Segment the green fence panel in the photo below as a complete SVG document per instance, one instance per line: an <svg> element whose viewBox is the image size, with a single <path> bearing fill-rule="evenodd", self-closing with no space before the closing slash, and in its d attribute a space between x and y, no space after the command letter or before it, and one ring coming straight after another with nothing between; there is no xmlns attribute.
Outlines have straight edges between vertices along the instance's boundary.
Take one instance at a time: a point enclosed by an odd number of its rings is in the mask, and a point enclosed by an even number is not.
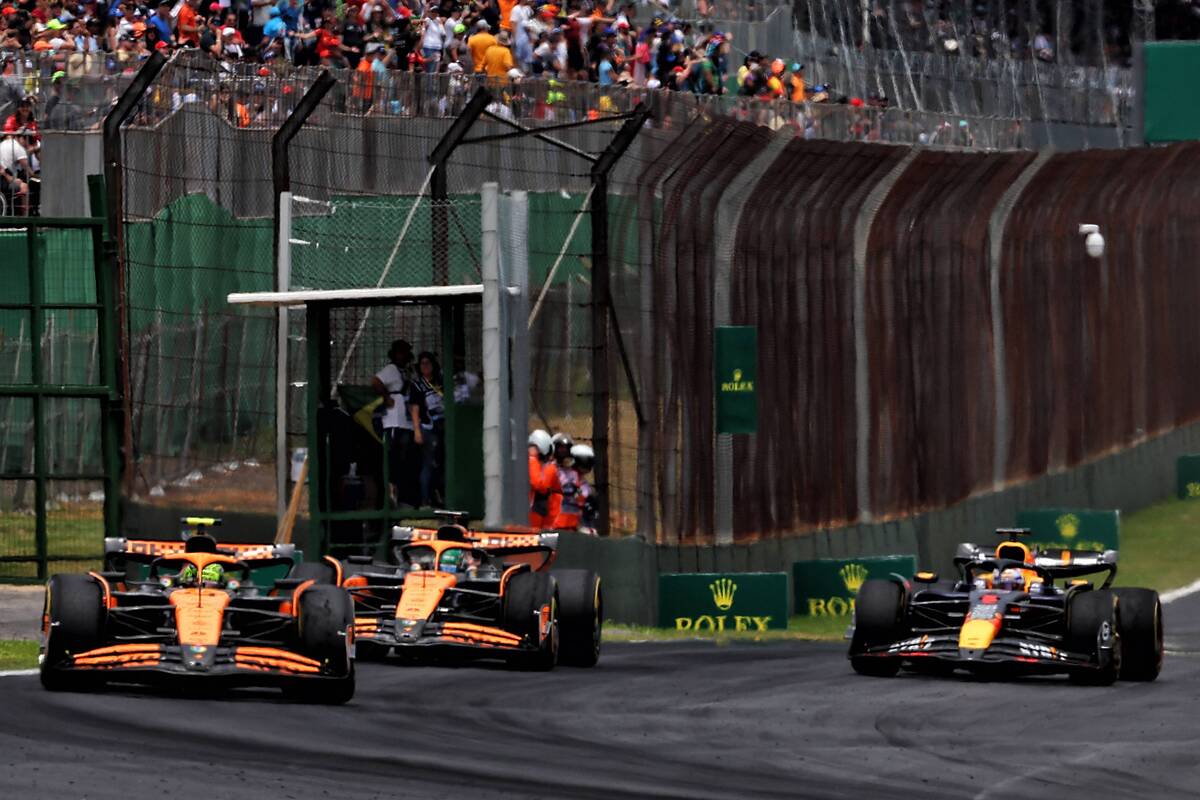
<svg viewBox="0 0 1200 800"><path fill-rule="evenodd" d="M780 573L709 573L665 574L659 575L659 627L701 632L742 631L786 629L788 616L787 574Z"/></svg>
<svg viewBox="0 0 1200 800"><path fill-rule="evenodd" d="M820 559L795 562L793 568L796 614L803 616L818 616L849 617L853 614L857 593L866 579L885 578L894 573L909 579L916 571L916 559L912 554L858 559Z"/></svg>
<svg viewBox="0 0 1200 800"><path fill-rule="evenodd" d="M1119 550L1120 515L1118 510L1078 509L1060 509L1031 509L1018 512L1016 523L1018 527L1029 528L1032 532L1029 543L1045 547L1072 550Z"/></svg>
<svg viewBox="0 0 1200 800"><path fill-rule="evenodd" d="M1181 455L1177 460L1177 497L1182 500L1191 500L1200 499L1200 454Z"/></svg>

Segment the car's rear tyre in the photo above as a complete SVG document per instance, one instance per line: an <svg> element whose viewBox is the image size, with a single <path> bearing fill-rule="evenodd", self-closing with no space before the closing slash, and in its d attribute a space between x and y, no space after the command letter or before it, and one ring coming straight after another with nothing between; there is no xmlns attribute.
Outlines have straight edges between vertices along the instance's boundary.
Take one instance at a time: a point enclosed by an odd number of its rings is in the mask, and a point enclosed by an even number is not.
<svg viewBox="0 0 1200 800"><path fill-rule="evenodd" d="M301 650L304 654L321 662L323 668L343 675L353 673L347 639L349 629L353 622L353 612L351 599L345 590L331 585L317 584L308 588L300 595L298 612L299 640Z"/></svg>
<svg viewBox="0 0 1200 800"><path fill-rule="evenodd" d="M1071 681L1083 685L1108 686L1115 682L1121 671L1122 654L1117 596L1109 590L1095 590L1078 593L1071 598L1068 615L1068 646L1074 653L1087 654L1099 659L1101 655L1100 643L1111 643L1111 655L1104 667L1075 669L1070 674Z"/></svg>
<svg viewBox="0 0 1200 800"><path fill-rule="evenodd" d="M1157 592L1143 588L1120 588L1112 590L1118 598L1119 628L1121 643L1121 656L1120 679L1134 681L1153 681L1158 677L1163 663L1164 647L1161 602Z"/></svg>
<svg viewBox="0 0 1200 800"><path fill-rule="evenodd" d="M103 603L103 594L100 584L90 576L74 574L60 574L52 577L47 584L44 612L50 623L45 655L40 672L41 682L46 689L53 691L83 690L95 687L103 682L98 674L65 671L62 667L73 656L101 646L107 612Z"/></svg>
<svg viewBox="0 0 1200 800"><path fill-rule="evenodd" d="M551 574L536 572L523 572L515 575L509 580L504 596L503 620L505 629L522 636L538 648L533 651L525 651L515 656L511 661L516 665L538 670L552 670L559 658L559 600L556 581ZM541 614L544 607L549 607L549 632L542 638Z"/></svg>
<svg viewBox="0 0 1200 800"><path fill-rule="evenodd" d="M858 593L855 603L855 628L851 644L851 666L859 674L877 677L890 677L897 674L901 665L901 659L887 656L861 655L866 649L896 642L904 636L904 591L898 583L884 579L872 579L864 582Z"/></svg>
<svg viewBox="0 0 1200 800"><path fill-rule="evenodd" d="M303 580L311 580L320 585L336 585L337 581L336 571L333 565L324 560L317 562L301 562L294 565L291 570L288 577Z"/></svg>
<svg viewBox="0 0 1200 800"><path fill-rule="evenodd" d="M560 636L559 664L587 668L596 666L600 655L603 617L603 601L600 577L590 570L564 570L553 573L558 585Z"/></svg>

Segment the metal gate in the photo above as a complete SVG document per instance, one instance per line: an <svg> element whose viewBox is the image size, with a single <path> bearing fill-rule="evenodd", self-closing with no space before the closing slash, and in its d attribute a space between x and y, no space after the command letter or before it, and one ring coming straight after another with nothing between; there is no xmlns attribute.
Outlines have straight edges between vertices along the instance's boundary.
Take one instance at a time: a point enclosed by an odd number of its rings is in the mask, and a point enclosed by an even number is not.
<svg viewBox="0 0 1200 800"><path fill-rule="evenodd" d="M52 572L86 569L100 563L105 531L115 531L117 502L116 373L111 288L102 271L106 253L106 230L103 218L31 218L0 218L0 581L41 581Z"/></svg>

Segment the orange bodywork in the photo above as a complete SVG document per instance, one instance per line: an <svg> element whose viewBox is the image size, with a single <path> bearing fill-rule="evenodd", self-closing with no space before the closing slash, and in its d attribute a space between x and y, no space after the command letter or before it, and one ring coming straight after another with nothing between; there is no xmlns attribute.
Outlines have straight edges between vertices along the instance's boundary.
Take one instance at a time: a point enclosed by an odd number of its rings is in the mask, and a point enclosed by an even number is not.
<svg viewBox="0 0 1200 800"><path fill-rule="evenodd" d="M252 647L238 647L234 654L235 664L239 667L254 669L277 669L292 672L310 674L320 672L320 662L301 655L276 648L268 647Z"/></svg>
<svg viewBox="0 0 1200 800"><path fill-rule="evenodd" d="M145 666L156 664L161 658L162 646L158 644L147 644L131 643L104 647L85 652L76 656L73 660L74 666L104 668Z"/></svg>
<svg viewBox="0 0 1200 800"><path fill-rule="evenodd" d="M408 573L405 579L401 596L395 611L396 619L428 619L436 608L446 589L454 586L457 581L456 575L444 572L428 571Z"/></svg>
<svg viewBox="0 0 1200 800"><path fill-rule="evenodd" d="M225 609L230 601L229 595L222 590L202 589L179 589L170 595L170 603L175 608L176 622L180 645L217 645L220 639ZM187 554L198 556L203 556L212 554Z"/></svg>

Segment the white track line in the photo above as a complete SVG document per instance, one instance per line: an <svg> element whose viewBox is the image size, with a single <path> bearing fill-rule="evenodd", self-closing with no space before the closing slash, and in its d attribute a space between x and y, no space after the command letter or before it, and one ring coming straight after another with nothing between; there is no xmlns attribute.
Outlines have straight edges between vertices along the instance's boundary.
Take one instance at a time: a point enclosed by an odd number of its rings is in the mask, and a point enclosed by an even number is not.
<svg viewBox="0 0 1200 800"><path fill-rule="evenodd" d="M1200 578L1189 585L1165 592L1160 595L1160 599L1162 603L1166 604L1191 595L1200 592Z"/></svg>
<svg viewBox="0 0 1200 800"><path fill-rule="evenodd" d="M35 669L30 669L26 670L22 670L0 671L0 677L30 676L38 674L39 670Z"/></svg>

